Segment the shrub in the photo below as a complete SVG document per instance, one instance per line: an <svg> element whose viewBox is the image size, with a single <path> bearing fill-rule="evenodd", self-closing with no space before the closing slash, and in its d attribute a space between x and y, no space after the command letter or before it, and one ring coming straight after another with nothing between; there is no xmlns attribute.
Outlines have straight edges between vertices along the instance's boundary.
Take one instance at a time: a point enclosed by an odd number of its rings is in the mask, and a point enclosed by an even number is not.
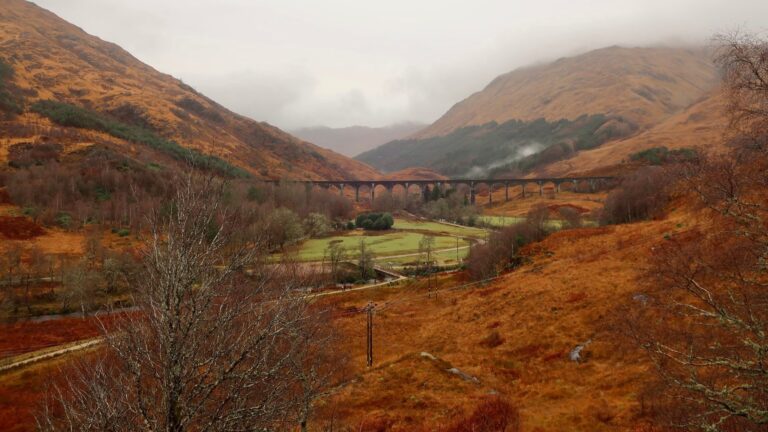
<svg viewBox="0 0 768 432"><path fill-rule="evenodd" d="M646 219L656 216L663 208L668 198L665 188L668 180L664 170L658 167L645 167L626 177L622 181L621 187L612 191L608 196L600 216L600 223L605 224L612 224L629 223Z"/></svg>
<svg viewBox="0 0 768 432"><path fill-rule="evenodd" d="M304 230L307 235L311 237L321 237L327 235L331 230L331 223L325 215L318 213L311 213L304 219Z"/></svg>
<svg viewBox="0 0 768 432"><path fill-rule="evenodd" d="M520 430L520 416L518 410L513 407L507 402L498 397L487 397L478 405L472 414L456 422L444 430L444 432L516 432Z"/></svg>
<svg viewBox="0 0 768 432"><path fill-rule="evenodd" d="M394 224L394 219L390 213L365 213L357 216L355 222L355 226L360 227L366 230L389 230Z"/></svg>
<svg viewBox="0 0 768 432"><path fill-rule="evenodd" d="M485 244L476 244L471 248L465 264L470 277L474 280L482 280L497 276L503 270L519 265L521 259L516 252L524 245L542 240L548 235L549 209L544 206L538 206L529 211L525 221L506 227L499 231L492 233L488 240Z"/></svg>
<svg viewBox="0 0 768 432"><path fill-rule="evenodd" d="M558 212L560 216L567 228L576 228L581 227L582 223L582 219L581 214L578 210L572 207L565 206L558 209Z"/></svg>
<svg viewBox="0 0 768 432"><path fill-rule="evenodd" d="M672 162L680 162L689 161L697 158L698 154L696 150L691 148L685 148L670 150L664 146L650 148L630 155L630 160L635 161L639 161L648 163L652 165L660 165Z"/></svg>
<svg viewBox="0 0 768 432"><path fill-rule="evenodd" d="M503 344L504 340L498 331L494 330L485 338L480 342L480 345L487 348L494 348L499 346Z"/></svg>
<svg viewBox="0 0 768 432"><path fill-rule="evenodd" d="M130 229L126 228L122 228L117 230L116 234L121 237L125 237L129 235L130 235L131 232Z"/></svg>
<svg viewBox="0 0 768 432"><path fill-rule="evenodd" d="M72 218L70 214L65 212L61 212L56 215L55 220L56 224L65 229L71 227L72 223Z"/></svg>

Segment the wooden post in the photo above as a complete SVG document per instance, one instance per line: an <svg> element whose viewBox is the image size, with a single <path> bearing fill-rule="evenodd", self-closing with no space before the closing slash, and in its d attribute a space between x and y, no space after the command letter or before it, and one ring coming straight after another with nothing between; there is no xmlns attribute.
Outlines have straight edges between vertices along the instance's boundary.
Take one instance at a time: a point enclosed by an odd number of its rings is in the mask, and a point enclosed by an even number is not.
<svg viewBox="0 0 768 432"><path fill-rule="evenodd" d="M493 191L493 184L492 182L489 186L489 206L492 207L493 205L493 195L492 197Z"/></svg>
<svg viewBox="0 0 768 432"><path fill-rule="evenodd" d="M373 363L373 303L368 303L367 310L367 367L372 367Z"/></svg>

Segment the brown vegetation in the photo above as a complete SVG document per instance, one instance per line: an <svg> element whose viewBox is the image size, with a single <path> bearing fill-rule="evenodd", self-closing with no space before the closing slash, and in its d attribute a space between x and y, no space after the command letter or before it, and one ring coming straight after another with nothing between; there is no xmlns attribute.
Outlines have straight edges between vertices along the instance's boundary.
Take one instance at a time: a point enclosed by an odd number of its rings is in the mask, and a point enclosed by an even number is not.
<svg viewBox="0 0 768 432"><path fill-rule="evenodd" d="M665 209L667 202L667 187L670 177L664 169L657 167L644 167L623 178L620 187L610 192L606 199L604 207L600 214L600 222L606 224L629 223L654 217L658 215Z"/></svg>
<svg viewBox="0 0 768 432"><path fill-rule="evenodd" d="M154 430L183 431L187 430L270 429L290 424L305 426L313 403L329 372L324 351L327 340L303 297L294 294L304 281L294 273L275 266L263 266L258 256L263 252L254 219L243 209L224 206L224 188L216 180L188 177L177 188L170 211L154 213L140 270L130 273L137 312L116 317L112 329L105 329L106 352L88 358L66 371L66 383L56 386L38 420L40 430L103 430L130 431L142 423Z"/></svg>
<svg viewBox="0 0 768 432"><path fill-rule="evenodd" d="M13 85L23 97L18 106L28 108L36 101L53 100L87 108L129 125L141 128L206 154L218 157L248 171L256 177L279 178L285 177L321 179L376 177L378 173L366 165L296 138L272 126L235 114L201 94L179 80L159 72L144 64L119 47L89 34L34 4L23 0L7 0L0 11L0 39L5 41L2 60L11 68ZM9 150L3 147L17 139L32 146L44 146L42 137L56 137L56 144L66 153L84 143L108 144L130 158L148 152L154 161L175 164L173 160L144 145L119 139L100 132L57 126L37 114L22 113L0 125L6 141L0 144L0 162L5 161ZM25 156L21 160L27 163L36 159Z"/></svg>
<svg viewBox="0 0 768 432"><path fill-rule="evenodd" d="M543 118L551 120L574 119L586 113L599 113L618 116L642 126L654 125L670 115L670 111L682 110L702 96L707 90L717 86L717 77L714 65L705 51L668 48L633 48L609 47L538 66L519 69L497 77L485 88L457 104L435 123L414 135L421 138L446 134L463 126L484 124L494 120L499 124L511 119L532 120Z"/></svg>
<svg viewBox="0 0 768 432"><path fill-rule="evenodd" d="M550 210L547 206L542 204L531 209L526 216L525 221L511 225L491 234L487 242L473 245L465 262L468 274L473 280L482 280L494 277L506 269L513 268L521 263L520 249L525 245L543 240L549 233L548 222L550 218Z"/></svg>
<svg viewBox="0 0 768 432"><path fill-rule="evenodd" d="M26 217L20 216L0 216L0 236L4 237L11 240L28 240L45 234L45 230L39 225L30 220Z"/></svg>
<svg viewBox="0 0 768 432"><path fill-rule="evenodd" d="M765 128L768 118L768 41L747 35L732 35L723 38L719 60L725 72L725 83L729 98L733 153L725 158L702 158L677 170L684 190L694 192L702 211L711 221L707 226L668 237L668 241L658 247L647 275L651 296L643 301L645 307L638 308L631 321L633 334L648 352L659 372L658 378L666 396L651 407L660 422L683 426L690 430L725 431L761 430L768 424L768 374L765 369L768 316L765 309L766 255L768 236L764 221L768 217L766 173L768 169L768 136Z"/></svg>

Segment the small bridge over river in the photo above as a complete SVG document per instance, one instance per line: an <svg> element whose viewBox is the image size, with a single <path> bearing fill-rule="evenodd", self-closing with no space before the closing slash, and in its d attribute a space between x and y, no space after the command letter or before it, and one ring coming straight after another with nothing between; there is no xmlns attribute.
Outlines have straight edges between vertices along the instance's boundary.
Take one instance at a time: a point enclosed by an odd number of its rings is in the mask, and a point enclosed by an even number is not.
<svg viewBox="0 0 768 432"><path fill-rule="evenodd" d="M300 180L296 181L288 180L261 180L261 182L269 184L277 184L282 182L303 184L309 189L316 187L328 189L333 188L338 189L340 194L344 196L345 188L354 190L355 201L360 202L361 192L369 196L372 202L375 197L375 191L377 187L382 187L391 193L397 188L401 188L407 193L414 187L418 187L421 194L426 197L434 187L442 189L447 187L452 188L463 187L468 191L470 203L475 204L478 188L483 187L489 189L489 203L493 203L493 191L504 187L506 201L510 201L510 188L520 186L522 191L521 196L525 199L527 190L533 185L537 186L537 191L529 193L543 195L545 188L549 187L556 193L561 192L561 187L566 186L573 191L585 186L591 191L613 186L618 180L614 177L559 177L557 178L518 178L496 179L454 179L432 180L415 179L391 180L320 180L316 181Z"/></svg>

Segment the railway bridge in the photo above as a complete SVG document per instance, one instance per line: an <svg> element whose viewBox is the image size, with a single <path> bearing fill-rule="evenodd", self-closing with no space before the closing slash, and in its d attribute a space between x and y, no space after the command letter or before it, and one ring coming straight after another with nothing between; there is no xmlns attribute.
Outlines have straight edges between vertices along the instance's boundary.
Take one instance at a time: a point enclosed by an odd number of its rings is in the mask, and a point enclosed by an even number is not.
<svg viewBox="0 0 768 432"><path fill-rule="evenodd" d="M532 185L537 186L537 190L530 193L543 195L545 187L552 187L555 192L559 193L562 186L569 186L571 190L585 185L592 191L614 185L617 180L615 177L569 177L535 178L481 179L452 179L430 180L419 179L375 180L264 180L260 181L268 184L277 184L283 182L304 184L308 189L319 187L327 189L334 188L338 189L340 194L344 196L345 188L350 188L354 191L355 201L360 202L361 192L370 196L372 202L375 197L375 191L377 187L382 187L392 193L397 187L401 188L407 193L414 187L418 187L421 194L426 197L433 188L454 188L462 186L468 188L469 199L472 204L476 203L477 189L483 186L489 189L489 203L493 202L492 191L504 188L506 201L510 200L510 187L520 186L522 190L522 198L526 198L526 191Z"/></svg>

